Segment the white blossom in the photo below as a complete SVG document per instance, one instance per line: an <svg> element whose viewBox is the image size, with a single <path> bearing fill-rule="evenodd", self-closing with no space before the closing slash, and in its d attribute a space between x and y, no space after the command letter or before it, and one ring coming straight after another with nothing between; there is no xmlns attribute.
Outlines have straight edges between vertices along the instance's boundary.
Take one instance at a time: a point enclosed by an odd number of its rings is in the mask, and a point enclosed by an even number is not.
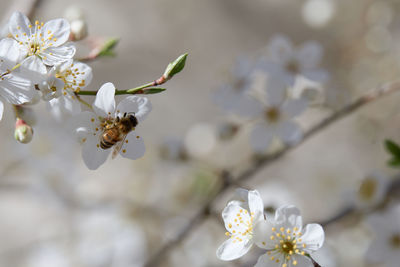
<svg viewBox="0 0 400 267"><path fill-rule="evenodd" d="M323 52L323 50L320 44L314 41L309 41L303 44L299 47L294 47L290 40L287 37L278 35L273 38L268 45L268 55L266 59L262 59L258 64L259 68L266 71L272 75L287 82L288 85L293 86L297 77L300 76L304 76L311 80L319 82L325 82L328 78L327 72L319 67Z"/></svg>
<svg viewBox="0 0 400 267"><path fill-rule="evenodd" d="M260 119L255 125L251 132L250 141L253 148L256 152L263 152L267 149L274 138L278 138L285 143L292 144L301 140L302 136L302 131L298 124L292 119L296 116L301 114L306 108L308 102L303 98L293 99L287 98L287 92L286 85L279 80L275 79L268 79L268 85L266 91L265 99L243 98L243 106L242 111L246 111L242 114L250 117Z"/></svg>
<svg viewBox="0 0 400 267"><path fill-rule="evenodd" d="M356 206L363 209L367 208L371 208L377 205L383 201L387 188L389 181L389 177L378 171L374 171L369 174L360 182L360 186L355 194L355 202Z"/></svg>
<svg viewBox="0 0 400 267"><path fill-rule="evenodd" d="M366 260L370 263L384 263L386 267L395 267L399 266L400 258L400 206L398 205L391 208L383 213L374 214L369 217L366 222L375 235L375 237L368 249L366 253Z"/></svg>
<svg viewBox="0 0 400 267"><path fill-rule="evenodd" d="M115 86L111 83L106 83L101 87L97 93L93 108L93 112L83 112L76 117L74 122L77 135L82 145L82 153L83 159L88 168L93 170L96 169L105 162L109 154L112 149L105 149L101 148L100 141L106 127L110 127L116 122L117 118L121 119L125 114L133 114L137 119L139 126L151 110L151 103L147 98L135 96L129 96L124 99L116 106L114 97L115 93ZM120 148L119 153L123 157L131 159L137 159L143 156L145 151L145 147L142 137L133 128L127 135Z"/></svg>
<svg viewBox="0 0 400 267"><path fill-rule="evenodd" d="M19 69L12 69L17 66L17 62L20 57L20 51L15 47L16 41L7 38L0 41L0 121L3 114L4 109L4 105L2 99L11 104L17 105L22 104L28 102L32 99L35 94L30 81L21 76Z"/></svg>
<svg viewBox="0 0 400 267"><path fill-rule="evenodd" d="M323 246L324 238L324 229L318 224L307 224L303 230L302 218L299 211L295 206L287 205L277 209L274 219L269 219L261 221L254 227L254 238L257 246L267 250L265 254L259 257L256 267L294 267L312 267L313 264L306 254L311 254Z"/></svg>
<svg viewBox="0 0 400 267"><path fill-rule="evenodd" d="M67 115L78 115L81 111L81 105L75 94L88 85L89 85L92 79L92 71L91 67L83 63L71 60L69 60L61 64L52 68L47 75L47 79L43 81L38 85L42 93L42 98L48 101L48 108L55 117L61 120Z"/></svg>
<svg viewBox="0 0 400 267"><path fill-rule="evenodd" d="M250 191L242 190L243 196L247 195L247 201L230 201L222 212L222 216L227 230L226 235L230 237L217 249L217 256L219 259L228 261L239 258L248 252L254 243L253 234L253 228L259 221L263 219L263 211L264 209L262 199L257 191Z"/></svg>
<svg viewBox="0 0 400 267"><path fill-rule="evenodd" d="M11 35L17 42L17 46L20 50L24 59L21 63L22 66L34 72L41 74L46 74L47 72L46 66L53 66L64 62L72 58L75 53L75 47L72 45L67 43L70 33L70 26L67 20L63 19L57 19L51 20L45 23L37 21L32 25L28 18L20 12L15 12L11 17L9 23L9 30Z"/></svg>
<svg viewBox="0 0 400 267"><path fill-rule="evenodd" d="M79 235L76 246L76 255L82 266L93 267L103 266L118 267L138 267L143 266L147 256L146 249L146 239L144 233L135 223L125 219L120 212L112 210L95 210L86 214L82 214L79 218L77 229Z"/></svg>

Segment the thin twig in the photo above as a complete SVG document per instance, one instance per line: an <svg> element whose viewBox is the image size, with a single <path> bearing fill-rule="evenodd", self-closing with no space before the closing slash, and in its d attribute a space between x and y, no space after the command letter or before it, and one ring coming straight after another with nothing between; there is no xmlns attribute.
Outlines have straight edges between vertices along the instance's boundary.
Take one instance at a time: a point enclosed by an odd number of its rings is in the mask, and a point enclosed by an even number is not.
<svg viewBox="0 0 400 267"><path fill-rule="evenodd" d="M395 91L400 90L400 82L394 82L371 91L363 95L334 113L315 125L305 132L302 140L296 144L291 146L287 145L277 152L261 157L253 161L251 165L237 176L236 179L231 179L229 172L223 172L222 177L223 183L213 196L209 198L177 236L166 243L152 256L145 266L148 267L158 266L160 261L166 256L166 254L179 244L187 237L189 233L204 221L208 216L213 203L216 199L231 187L233 181L238 182L242 182L251 178L260 170L281 158L289 152L303 143L338 120L351 114L363 106Z"/></svg>

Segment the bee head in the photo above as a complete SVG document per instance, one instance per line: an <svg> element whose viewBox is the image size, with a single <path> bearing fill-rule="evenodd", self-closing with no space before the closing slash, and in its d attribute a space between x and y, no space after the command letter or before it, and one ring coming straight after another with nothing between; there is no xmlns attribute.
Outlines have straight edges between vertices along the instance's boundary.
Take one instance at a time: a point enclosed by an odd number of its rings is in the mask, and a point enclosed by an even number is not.
<svg viewBox="0 0 400 267"><path fill-rule="evenodd" d="M136 127L138 123L138 121L136 117L134 116L136 115L129 115L129 119L133 126L134 127Z"/></svg>

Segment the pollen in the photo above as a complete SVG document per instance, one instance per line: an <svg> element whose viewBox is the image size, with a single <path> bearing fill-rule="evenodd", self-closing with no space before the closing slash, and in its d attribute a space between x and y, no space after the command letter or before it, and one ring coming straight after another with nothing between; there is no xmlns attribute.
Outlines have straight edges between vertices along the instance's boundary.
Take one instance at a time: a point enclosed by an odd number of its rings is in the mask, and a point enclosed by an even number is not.
<svg viewBox="0 0 400 267"><path fill-rule="evenodd" d="M126 153L126 149L123 149L122 152L125 153Z"/></svg>

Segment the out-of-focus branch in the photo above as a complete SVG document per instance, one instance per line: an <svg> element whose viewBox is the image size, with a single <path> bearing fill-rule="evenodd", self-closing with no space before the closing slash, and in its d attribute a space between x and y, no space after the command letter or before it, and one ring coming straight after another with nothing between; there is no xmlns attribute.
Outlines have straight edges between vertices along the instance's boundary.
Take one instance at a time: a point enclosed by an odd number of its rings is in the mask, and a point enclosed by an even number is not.
<svg viewBox="0 0 400 267"><path fill-rule="evenodd" d="M385 198L379 203L378 203L373 207L366 211L366 213L368 213L381 209L389 202L388 200L396 191L396 190L400 189L400 173L392 177L392 182L388 185L386 189ZM347 217L354 214L359 211L356 207L352 206L349 206L344 208L335 214L331 217L323 221L322 221L318 223L324 227L325 227L338 222Z"/></svg>
<svg viewBox="0 0 400 267"><path fill-rule="evenodd" d="M400 90L400 82L393 82L371 91L361 96L324 119L305 132L302 140L294 145L286 145L280 150L274 153L265 156L259 157L252 162L249 167L234 178L231 177L230 173L225 171L221 173L222 184L213 196L210 197L207 201L192 218L188 224L180 231L176 237L172 239L162 246L160 250L152 256L145 266L148 267L158 266L160 261L166 256L166 254L179 244L187 237L189 233L205 220L208 216L211 208L215 200L234 184L242 182L251 178L259 171L282 157L318 133L342 118L346 117L365 105L393 92Z"/></svg>

